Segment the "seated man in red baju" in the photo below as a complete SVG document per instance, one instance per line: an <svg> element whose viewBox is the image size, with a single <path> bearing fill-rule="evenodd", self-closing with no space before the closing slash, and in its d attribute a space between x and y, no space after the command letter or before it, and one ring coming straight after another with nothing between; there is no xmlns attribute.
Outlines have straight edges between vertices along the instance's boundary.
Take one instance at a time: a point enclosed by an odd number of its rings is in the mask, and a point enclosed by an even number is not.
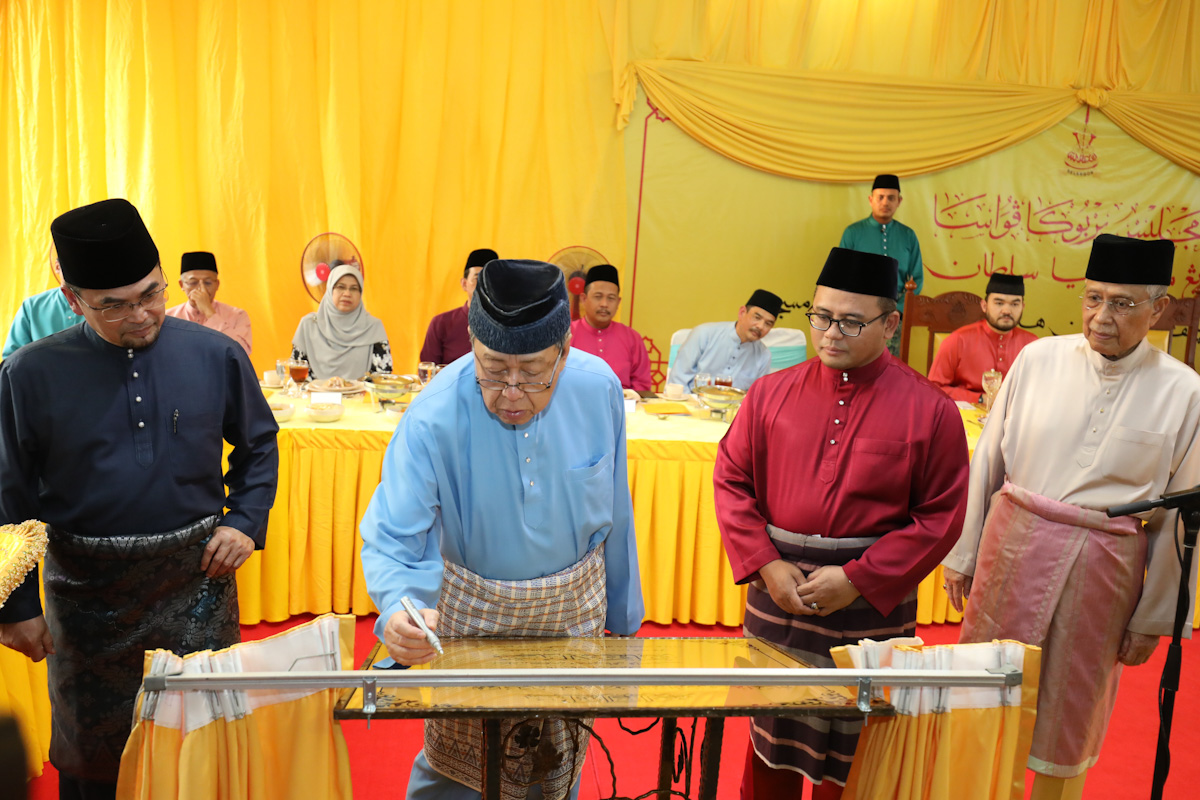
<svg viewBox="0 0 1200 800"><path fill-rule="evenodd" d="M1018 327L1024 308L1024 277L997 273L991 276L981 303L986 318L952 332L942 343L929 370L928 380L941 387L952 399L975 403L982 400L982 376L985 371L995 370L1006 376L1020 350L1037 339L1035 335Z"/></svg>

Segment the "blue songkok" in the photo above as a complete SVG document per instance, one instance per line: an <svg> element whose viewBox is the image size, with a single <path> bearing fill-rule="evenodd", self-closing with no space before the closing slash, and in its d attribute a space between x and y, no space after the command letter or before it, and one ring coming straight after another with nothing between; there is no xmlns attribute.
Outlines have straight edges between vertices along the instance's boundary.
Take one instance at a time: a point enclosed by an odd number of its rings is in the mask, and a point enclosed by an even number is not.
<svg viewBox="0 0 1200 800"><path fill-rule="evenodd" d="M496 353L515 355L536 353L560 342L570 329L571 321L564 275L558 267L544 262L529 260L493 260L481 270L468 313L468 323L473 336Z"/></svg>

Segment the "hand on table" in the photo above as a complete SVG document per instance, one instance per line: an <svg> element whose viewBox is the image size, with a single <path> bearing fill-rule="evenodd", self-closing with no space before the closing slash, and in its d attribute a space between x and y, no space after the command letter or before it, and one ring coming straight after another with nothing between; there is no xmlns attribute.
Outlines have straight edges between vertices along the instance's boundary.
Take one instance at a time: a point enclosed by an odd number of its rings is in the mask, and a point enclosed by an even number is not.
<svg viewBox="0 0 1200 800"><path fill-rule="evenodd" d="M943 567L944 582L943 587L946 591L951 604L957 612L962 613L964 608L964 603L969 597L973 581L973 577L947 567Z"/></svg>
<svg viewBox="0 0 1200 800"><path fill-rule="evenodd" d="M406 611L402 610L393 614L387 622L384 631L383 642L389 654L397 663L407 666L412 666L429 662L438 654L428 641L422 631L412 620ZM429 628L436 633L439 615L435 609L424 608L419 610Z"/></svg>
<svg viewBox="0 0 1200 800"><path fill-rule="evenodd" d="M1127 630L1125 631L1118 653L1118 662L1128 666L1137 666L1146 662L1156 649L1160 636L1146 635Z"/></svg>
<svg viewBox="0 0 1200 800"><path fill-rule="evenodd" d="M43 615L31 619L13 623L0 623L0 644L23 654L36 663L49 655L55 654L54 644Z"/></svg>
<svg viewBox="0 0 1200 800"><path fill-rule="evenodd" d="M208 577L212 578L231 573L241 566L254 551L254 542L251 538L231 527L218 525L204 551L200 565L200 570L205 571Z"/></svg>
<svg viewBox="0 0 1200 800"><path fill-rule="evenodd" d="M848 606L861 595L847 577L841 566L823 566L811 572L805 582L798 587L798 595L803 607L801 613L809 615L825 616Z"/></svg>

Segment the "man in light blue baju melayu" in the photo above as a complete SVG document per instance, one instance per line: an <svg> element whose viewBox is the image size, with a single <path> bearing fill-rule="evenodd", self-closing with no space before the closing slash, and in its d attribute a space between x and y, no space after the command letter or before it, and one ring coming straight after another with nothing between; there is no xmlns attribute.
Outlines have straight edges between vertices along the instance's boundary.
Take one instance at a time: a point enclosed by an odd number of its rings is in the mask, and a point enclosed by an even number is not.
<svg viewBox="0 0 1200 800"><path fill-rule="evenodd" d="M381 613L375 630L394 660L405 665L425 663L439 657L402 609L401 598L409 595L442 640L475 635L532 636L594 636L635 634L644 616L626 464L624 405L620 383L602 359L570 348L570 316L565 284L559 268L541 262L496 260L483 269L468 312L473 357L460 359L443 369L408 408L385 454L381 482L361 523L363 567L370 595ZM414 763L407 797L479 798L479 722L426 721L425 747ZM586 735L557 721L547 721L541 735L561 751L578 747L580 756L542 774L533 773L532 757L521 762L521 783L539 782L547 797L576 792ZM503 793L521 797L525 790L507 782L507 765Z"/></svg>
<svg viewBox="0 0 1200 800"><path fill-rule="evenodd" d="M683 385L688 392L694 390L696 376L701 373L709 375L714 380L720 377L730 377L732 386L745 391L754 381L768 373L771 363L771 356L766 344L761 341L772 329L782 310L783 302L777 295L758 288L740 309L735 322L715 322L698 325L692 329L674 358L667 377L667 383Z"/></svg>

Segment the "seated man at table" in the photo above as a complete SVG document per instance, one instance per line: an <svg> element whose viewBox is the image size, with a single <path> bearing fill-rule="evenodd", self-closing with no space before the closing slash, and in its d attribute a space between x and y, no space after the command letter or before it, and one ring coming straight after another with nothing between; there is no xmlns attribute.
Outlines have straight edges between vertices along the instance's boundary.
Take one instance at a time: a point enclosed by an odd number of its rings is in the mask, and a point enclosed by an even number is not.
<svg viewBox="0 0 1200 800"><path fill-rule="evenodd" d="M240 344L247 354L251 355L252 335L250 318L245 310L216 301L215 297L220 285L215 256L209 252L189 252L182 255L179 284L188 301L166 310L167 315L193 322L225 334Z"/></svg>
<svg viewBox="0 0 1200 800"><path fill-rule="evenodd" d="M782 299L773 293L758 288L743 307L739 309L736 322L717 322L701 324L692 329L680 349L669 371L667 383L683 385L689 391L695 389L695 375L703 373L715 378L722 376L730 377L735 388L746 390L756 380L767 374L771 363L769 349L761 340L773 327L783 305Z"/></svg>
<svg viewBox="0 0 1200 800"><path fill-rule="evenodd" d="M61 285L32 296L23 301L11 325L3 348L2 357L6 359L19 348L83 321L83 317L73 311ZM56 257L52 263L54 273L60 284L62 280L61 268Z"/></svg>
<svg viewBox="0 0 1200 800"><path fill-rule="evenodd" d="M950 333L940 346L929 370L928 378L953 399L973 403L982 401L982 376L985 371L995 370L1006 376L1018 353L1028 344L1038 339L1035 335L1018 327L1024 308L1024 281L1022 276L995 273L991 276L981 303L985 318Z"/></svg>
<svg viewBox="0 0 1200 800"><path fill-rule="evenodd" d="M967 447L961 417L953 402L921 376L887 352L886 345L899 322L895 299L896 261L890 257L834 248L819 276L809 316L817 358L761 379L752 387L718 450L714 479L717 520L736 581L750 584L745 619L745 635L762 638L815 667L834 667L828 650L868 636L875 639L912 635L916 628L917 586L954 544L964 518L968 473ZM839 798L848 776L862 722L801 717L755 717L742 787L742 798L800 798L805 776L814 783L813 798Z"/></svg>
<svg viewBox="0 0 1200 800"><path fill-rule="evenodd" d="M361 523L363 568L370 596L381 612L375 630L393 659L404 665L428 663L438 655L403 610L401 598L410 597L439 636L601 636L606 628L617 635L635 634L644 616L626 461L624 404L620 384L604 361L570 347L570 314L564 278L557 266L534 261L493 260L482 270L469 313L473 357L459 359L437 374L406 411L385 454L380 484ZM481 751L478 721L431 720L426 723L424 749L414 762L408 792L410 798L478 798ZM504 791L514 767L526 784L541 783L546 797L560 797L577 784L587 737L551 719L542 729L541 757L551 742L562 764L535 771L530 752L506 767Z"/></svg>
<svg viewBox="0 0 1200 800"><path fill-rule="evenodd" d="M487 263L499 257L493 249L474 249L468 256L460 284L467 296L464 305L437 315L431 320L420 353L420 361L442 365L448 364L471 351L468 329L468 307L475 290L478 274Z"/></svg>
<svg viewBox="0 0 1200 800"><path fill-rule="evenodd" d="M586 273L584 293L580 301L580 318L572 323L572 347L597 356L606 362L617 376L623 388L647 392L651 387L650 363L643 339L634 329L613 320L621 301L618 270L610 264L592 266Z"/></svg>

